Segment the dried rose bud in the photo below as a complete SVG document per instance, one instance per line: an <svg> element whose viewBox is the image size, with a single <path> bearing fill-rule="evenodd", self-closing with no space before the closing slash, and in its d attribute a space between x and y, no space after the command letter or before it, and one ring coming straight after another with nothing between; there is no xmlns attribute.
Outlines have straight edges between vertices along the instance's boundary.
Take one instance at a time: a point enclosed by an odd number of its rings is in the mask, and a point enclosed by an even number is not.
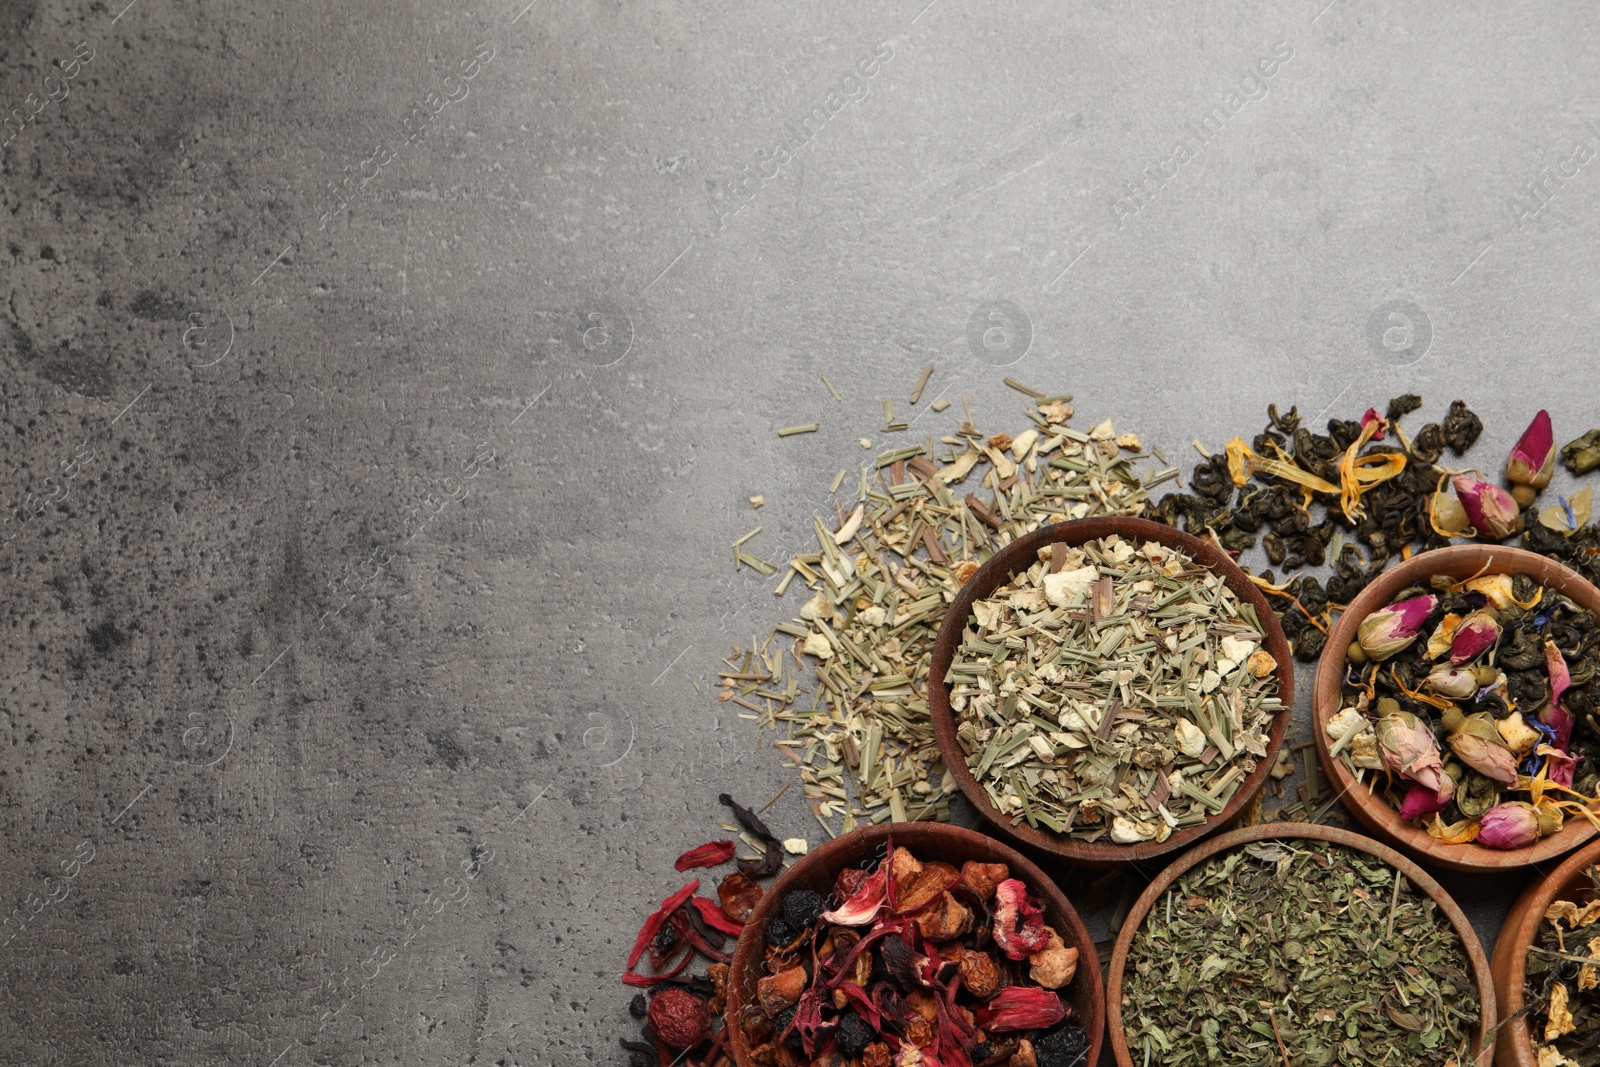
<svg viewBox="0 0 1600 1067"><path fill-rule="evenodd" d="M659 991L652 997L648 1011L649 1024L660 1041L672 1048L682 1050L694 1047L709 1036L710 1014L704 1001L686 989L676 986L670 986Z"/></svg>
<svg viewBox="0 0 1600 1067"><path fill-rule="evenodd" d="M797 1002L808 981L805 967L798 965L781 972L761 978L757 983L757 995L762 1011L769 1016L774 1016L787 1007Z"/></svg>
<svg viewBox="0 0 1600 1067"><path fill-rule="evenodd" d="M1540 410L1511 451L1506 467L1506 478L1514 484L1529 486L1535 489L1542 489L1548 485L1552 477L1556 451L1551 420L1546 410Z"/></svg>
<svg viewBox="0 0 1600 1067"><path fill-rule="evenodd" d="M1030 978L1039 985L1048 989L1059 989L1071 982L1076 973L1080 951L1075 947L1067 947L1058 933L1052 928L1047 927L1049 941L1046 947L1030 955Z"/></svg>
<svg viewBox="0 0 1600 1067"><path fill-rule="evenodd" d="M988 1032L1010 1032L1050 1027L1065 1018L1066 1008L1059 995L1047 989L1011 985L980 1006L976 1014L977 1025Z"/></svg>
<svg viewBox="0 0 1600 1067"><path fill-rule="evenodd" d="M1426 594L1389 605L1374 612L1362 621L1358 629L1358 642L1367 656L1374 660L1384 660L1405 649L1416 640L1426 620L1437 604L1437 597Z"/></svg>
<svg viewBox="0 0 1600 1067"><path fill-rule="evenodd" d="M1453 478L1452 483L1472 525L1481 533L1498 540L1502 540L1520 531L1524 525L1516 502L1509 493L1497 486L1460 475Z"/></svg>
<svg viewBox="0 0 1600 1067"><path fill-rule="evenodd" d="M996 887L996 908L993 923L993 938L1010 959L1020 961L1048 945L1049 934L1040 909L1029 901L1025 884L1016 879L1007 879Z"/></svg>
<svg viewBox="0 0 1600 1067"><path fill-rule="evenodd" d="M1548 824L1554 830L1553 820L1525 802L1512 801L1498 804L1481 817L1477 842L1486 847L1498 849L1515 849L1530 846L1545 832L1541 827Z"/></svg>
<svg viewBox="0 0 1600 1067"><path fill-rule="evenodd" d="M985 903L990 899L998 885L1009 877L1009 867L1002 863L981 863L969 860L963 864L961 872L961 882Z"/></svg>
<svg viewBox="0 0 1600 1067"><path fill-rule="evenodd" d="M1442 765L1438 745L1433 733L1410 712L1400 711L1387 714L1378 720L1375 727L1380 752L1389 767L1404 778L1421 783L1426 787L1437 792L1441 789Z"/></svg>
<svg viewBox="0 0 1600 1067"><path fill-rule="evenodd" d="M1433 692L1447 698L1459 699L1471 696L1479 687L1475 673L1471 670L1441 665L1433 670L1425 679L1426 686Z"/></svg>
<svg viewBox="0 0 1600 1067"><path fill-rule="evenodd" d="M1400 809L1400 817L1408 821L1442 810L1453 799L1455 791L1455 781L1447 774L1441 776L1442 789L1436 791L1418 782L1413 782L1408 790Z"/></svg>
<svg viewBox="0 0 1600 1067"><path fill-rule="evenodd" d="M1449 659L1452 665L1459 666L1475 659L1495 644L1501 633L1501 627L1495 616L1487 609L1479 609L1466 616L1455 630L1451 640Z"/></svg>
<svg viewBox="0 0 1600 1067"><path fill-rule="evenodd" d="M985 953L968 949L963 951L959 963L959 975L962 984L971 995L978 999L987 999L1001 988L1002 977L999 967L993 959Z"/></svg>
<svg viewBox="0 0 1600 1067"><path fill-rule="evenodd" d="M1450 732L1449 743L1452 751L1462 762L1486 777L1507 786L1515 786L1517 779L1516 759L1501 736L1491 715L1483 711L1466 717Z"/></svg>

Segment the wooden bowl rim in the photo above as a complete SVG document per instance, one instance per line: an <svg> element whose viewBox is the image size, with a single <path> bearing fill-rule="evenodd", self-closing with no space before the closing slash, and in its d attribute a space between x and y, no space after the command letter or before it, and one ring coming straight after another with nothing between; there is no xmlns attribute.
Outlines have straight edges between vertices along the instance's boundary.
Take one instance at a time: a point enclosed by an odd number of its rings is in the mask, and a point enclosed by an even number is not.
<svg viewBox="0 0 1600 1067"><path fill-rule="evenodd" d="M944 763L974 808L1001 834L1021 844L1081 865L1104 869L1130 866L1178 851L1225 826L1260 792L1287 734L1295 701L1292 652L1276 615L1262 593L1229 556L1214 543L1152 520L1128 517L1102 516L1044 526L1004 546L969 579L949 606L935 642L928 687L929 713ZM1198 564L1215 571L1235 594L1253 606L1264 628L1263 646L1277 661L1276 679L1282 710L1270 720L1266 755L1240 784L1227 806L1203 823L1174 832L1166 840L1129 844L1075 841L1026 824L1014 825L991 804L984 789L970 772L949 701L949 689L944 680L975 600L988 595L1024 567L1032 564L1040 547L1056 543L1079 544L1114 534L1134 542L1153 541L1184 551Z"/></svg>
<svg viewBox="0 0 1600 1067"><path fill-rule="evenodd" d="M1105 993L1095 944L1079 914L1056 882L1028 858L1005 843L978 831L949 824L920 822L872 824L823 843L790 866L764 892L755 912L740 934L730 964L724 1012L725 1046L738 1067L753 1067L750 1048L739 1020L750 993L741 977L754 972L764 957L764 928L788 890L814 881L822 871L831 879L857 849L870 846L875 850L893 837L896 843L924 852L918 859L954 862L957 866L966 859L1006 863L1012 876L1021 879L1041 903L1047 922L1056 928L1066 943L1079 949L1079 968L1067 991L1079 1023L1090 1040L1088 1064L1098 1063L1105 1037Z"/></svg>
<svg viewBox="0 0 1600 1067"><path fill-rule="evenodd" d="M1420 887L1439 905L1463 943L1480 997L1480 1015L1473 1062L1481 1064L1490 1048L1488 1040L1497 1015L1494 983L1489 964L1472 925L1445 889L1414 861L1377 840L1336 827L1305 823L1270 823L1232 830L1206 841L1174 860L1143 892L1128 913L1113 949L1106 981L1107 1022L1110 1046L1119 1067L1136 1067L1126 1043L1121 1010L1123 974L1134 936L1157 900L1182 875L1213 855L1253 842L1278 839L1321 840L1366 852L1395 868Z"/></svg>
<svg viewBox="0 0 1600 1067"><path fill-rule="evenodd" d="M1509 1067L1535 1067L1536 1062L1527 1016L1521 1012L1525 1005L1526 955L1548 907L1571 892L1573 883L1587 867L1600 861L1600 840L1594 840L1568 856L1553 870L1532 882L1516 900L1509 915L1516 923L1508 922L1501 926L1491 963L1496 983L1496 997L1502 1019L1495 1060Z"/></svg>
<svg viewBox="0 0 1600 1067"><path fill-rule="evenodd" d="M1405 587L1425 584L1433 574L1473 573L1480 567L1493 566L1497 558L1505 563L1495 573L1528 574L1600 616L1600 590L1566 565L1534 552L1509 546L1464 544L1425 551L1379 575L1351 603L1334 628L1315 670L1311 706L1311 725L1323 773L1335 783L1340 801L1368 830L1421 861L1465 872L1508 869L1548 862L1583 844L1596 835L1593 826L1583 819L1568 820L1559 832L1519 850L1494 850L1472 843L1449 845L1400 819L1398 811L1360 785L1343 760L1330 755L1325 725L1338 709L1345 662L1345 652L1362 620Z"/></svg>

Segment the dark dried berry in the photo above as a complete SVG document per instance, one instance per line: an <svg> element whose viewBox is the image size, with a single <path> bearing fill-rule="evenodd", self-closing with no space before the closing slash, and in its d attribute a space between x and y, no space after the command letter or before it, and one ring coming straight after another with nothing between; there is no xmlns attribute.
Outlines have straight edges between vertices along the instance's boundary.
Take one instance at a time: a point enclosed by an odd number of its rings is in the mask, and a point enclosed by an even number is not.
<svg viewBox="0 0 1600 1067"><path fill-rule="evenodd" d="M790 1029L797 1012L797 1008L792 1006L783 1010L774 1018L773 1033L775 1039L781 1038L790 1051L800 1055L803 1051L804 1047L802 1038L797 1028Z"/></svg>
<svg viewBox="0 0 1600 1067"><path fill-rule="evenodd" d="M786 946L795 940L800 931L784 917L780 915L769 920L766 926L765 933L768 945L777 948Z"/></svg>
<svg viewBox="0 0 1600 1067"><path fill-rule="evenodd" d="M629 1007L630 1014L636 1019L642 1019L646 1017L648 1006L647 998L642 993L634 996L631 1001Z"/></svg>
<svg viewBox="0 0 1600 1067"><path fill-rule="evenodd" d="M784 896L781 909L784 918L799 931L814 926L827 909L825 903L817 893L804 889L791 891Z"/></svg>
<svg viewBox="0 0 1600 1067"><path fill-rule="evenodd" d="M1038 1067L1086 1067L1089 1042L1087 1033L1080 1027L1068 1023L1036 1039L1034 1045Z"/></svg>
<svg viewBox="0 0 1600 1067"><path fill-rule="evenodd" d="M869 1044L876 1040L877 1036L870 1026L854 1011L841 1016L835 1036L835 1043L839 1052L849 1059L854 1059L860 1056Z"/></svg>

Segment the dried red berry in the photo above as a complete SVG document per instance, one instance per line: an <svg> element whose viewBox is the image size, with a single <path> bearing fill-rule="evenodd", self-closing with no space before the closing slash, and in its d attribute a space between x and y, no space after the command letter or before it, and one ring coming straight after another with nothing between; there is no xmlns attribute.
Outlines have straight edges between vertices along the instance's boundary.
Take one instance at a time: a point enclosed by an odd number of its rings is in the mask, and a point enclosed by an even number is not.
<svg viewBox="0 0 1600 1067"><path fill-rule="evenodd" d="M683 988L674 986L658 991L651 1000L648 1011L649 1022L657 1038L663 1043L675 1049L689 1049L709 1037L710 1013L704 1000Z"/></svg>

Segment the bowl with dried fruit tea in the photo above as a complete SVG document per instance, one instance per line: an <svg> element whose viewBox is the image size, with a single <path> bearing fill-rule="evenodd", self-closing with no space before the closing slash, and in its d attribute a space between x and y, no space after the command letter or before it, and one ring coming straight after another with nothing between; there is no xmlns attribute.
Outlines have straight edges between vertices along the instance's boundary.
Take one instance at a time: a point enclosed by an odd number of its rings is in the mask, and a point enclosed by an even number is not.
<svg viewBox="0 0 1600 1067"><path fill-rule="evenodd" d="M1060 890L1026 857L981 833L945 824L903 823L872 825L834 839L800 859L767 890L742 932L733 957L726 998L727 1047L738 1067L768 1067L775 1064L857 1064L874 1067L927 1062L980 1066L1094 1067L1104 1035L1104 995L1095 948L1079 917Z"/></svg>
<svg viewBox="0 0 1600 1067"><path fill-rule="evenodd" d="M1013 541L982 566L962 588L946 613L933 655L928 708L946 766L974 807L1005 835L1026 846L1084 865L1104 868L1130 864L1181 849L1226 824L1258 793L1285 737L1294 689L1289 648L1278 621L1260 591L1218 546L1160 523L1110 516L1048 526Z"/></svg>
<svg viewBox="0 0 1600 1067"><path fill-rule="evenodd" d="M1403 1064L1407 1067L1458 1067L1485 1062L1496 1010L1490 966L1468 920L1439 884L1417 865L1383 843L1335 827L1283 822L1234 830L1207 841L1179 857L1141 894L1127 916L1113 950L1107 980L1109 1043L1119 1067L1156 1067L1180 1063L1227 1067L1257 1067L1262 1064Z"/></svg>
<svg viewBox="0 0 1600 1067"><path fill-rule="evenodd" d="M1313 694L1313 727L1322 768L1349 811L1372 832L1417 858L1459 870L1497 869L1547 862L1595 835L1600 746L1600 590L1555 560L1520 549L1488 545L1462 545L1422 553L1378 577L1346 608L1319 662Z"/></svg>
<svg viewBox="0 0 1600 1067"><path fill-rule="evenodd" d="M1595 841L1569 856L1558 868L1531 883L1514 904L1499 932L1491 963L1502 1021L1497 1036L1495 1063L1501 1067L1580 1067L1600 1059L1600 896L1600 841Z"/></svg>

